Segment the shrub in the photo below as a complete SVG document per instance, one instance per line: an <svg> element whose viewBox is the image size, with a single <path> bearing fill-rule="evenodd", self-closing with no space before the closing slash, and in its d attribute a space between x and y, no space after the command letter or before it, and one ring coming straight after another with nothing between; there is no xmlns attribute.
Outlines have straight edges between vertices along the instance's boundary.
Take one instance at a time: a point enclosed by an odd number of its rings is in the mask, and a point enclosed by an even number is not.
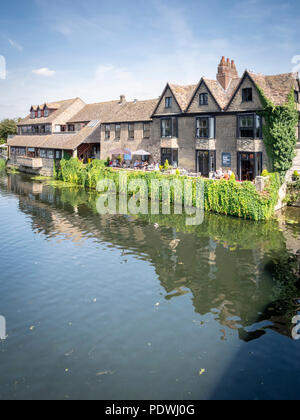
<svg viewBox="0 0 300 420"><path fill-rule="evenodd" d="M167 171L170 169L170 165L168 160L166 160L164 166L164 170Z"/></svg>
<svg viewBox="0 0 300 420"><path fill-rule="evenodd" d="M270 174L264 193L258 193L253 183L249 182L240 183L235 181L233 178L228 181L222 180L218 181L214 180L204 179L204 195L205 201L204 205L207 212L213 212L257 221L270 219L273 215L275 206L278 200L278 193L281 186L280 176L277 174ZM110 179L115 182L116 187L119 188L119 171L104 167L104 163L96 160L89 164L85 165L77 159L72 158L68 161L62 160L58 178L63 181L87 187L91 189L96 189L99 179ZM177 175L165 175L158 172L129 172L128 170L127 175L128 184L131 180L138 179L142 179L146 181L148 188L149 199L151 196L151 182L153 179L162 180L178 180L183 184L186 179L190 179L193 186L193 205L196 205L196 178L189 178L185 176L179 177ZM174 203L175 190L173 189L171 193L171 202Z"/></svg>
<svg viewBox="0 0 300 420"><path fill-rule="evenodd" d="M234 173L232 173L230 177L231 182L232 181L235 181L236 179L236 177Z"/></svg>
<svg viewBox="0 0 300 420"><path fill-rule="evenodd" d="M299 174L297 171L294 171L293 176L294 180L296 180L300 179L300 175Z"/></svg>

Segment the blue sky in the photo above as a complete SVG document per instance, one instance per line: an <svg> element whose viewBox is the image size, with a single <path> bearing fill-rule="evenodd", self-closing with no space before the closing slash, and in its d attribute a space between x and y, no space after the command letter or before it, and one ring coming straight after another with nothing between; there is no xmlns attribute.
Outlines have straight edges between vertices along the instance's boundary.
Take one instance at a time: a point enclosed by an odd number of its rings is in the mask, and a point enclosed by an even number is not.
<svg viewBox="0 0 300 420"><path fill-rule="evenodd" d="M195 84L203 76L215 78L218 64L222 55L235 60L240 74L247 68L258 73L270 74L290 72L300 60L299 24L300 18L300 0L288 0L284 2L276 0L184 0L91 0L87 2L80 0L46 0L6 1L1 5L0 26L0 56L5 57L7 70L6 78L2 80L0 68L0 118L25 116L31 104L70 98L79 96L88 103L116 99L123 93L129 99L151 99L160 95L167 81L180 84ZM298 56L292 65L292 57Z"/></svg>

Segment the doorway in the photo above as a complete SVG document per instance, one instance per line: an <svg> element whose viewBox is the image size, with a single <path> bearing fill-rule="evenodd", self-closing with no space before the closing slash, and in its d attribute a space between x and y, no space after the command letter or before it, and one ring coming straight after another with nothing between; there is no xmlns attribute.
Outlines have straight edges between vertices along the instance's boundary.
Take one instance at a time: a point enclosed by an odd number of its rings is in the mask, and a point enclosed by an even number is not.
<svg viewBox="0 0 300 420"><path fill-rule="evenodd" d="M238 152L238 176L241 181L253 181L256 177L260 175L262 171L262 153Z"/></svg>
<svg viewBox="0 0 300 420"><path fill-rule="evenodd" d="M200 150L196 151L196 171L205 177L208 177L210 172L215 172L216 170L216 151L198 151Z"/></svg>

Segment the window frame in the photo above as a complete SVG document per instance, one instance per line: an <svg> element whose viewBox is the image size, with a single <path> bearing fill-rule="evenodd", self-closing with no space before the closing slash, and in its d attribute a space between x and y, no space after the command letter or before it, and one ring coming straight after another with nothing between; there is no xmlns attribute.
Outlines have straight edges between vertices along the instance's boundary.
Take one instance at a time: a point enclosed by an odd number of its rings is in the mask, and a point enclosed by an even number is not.
<svg viewBox="0 0 300 420"><path fill-rule="evenodd" d="M132 123L128 123L128 136L129 140L134 140L135 138L135 124L134 122Z"/></svg>
<svg viewBox="0 0 300 420"><path fill-rule="evenodd" d="M150 139L151 135L151 127L150 122L147 122L143 123L143 138L146 139ZM147 130L146 128L147 126ZM147 133L149 134L146 134Z"/></svg>
<svg viewBox="0 0 300 420"><path fill-rule="evenodd" d="M173 100L172 96L167 96L169 97L165 97L165 108L168 109L172 108L172 98Z"/></svg>
<svg viewBox="0 0 300 420"><path fill-rule="evenodd" d="M199 98L199 106L208 106L208 93L206 92L204 93L200 93ZM202 99L205 98L205 100Z"/></svg>
<svg viewBox="0 0 300 420"><path fill-rule="evenodd" d="M120 123L116 123L115 126L115 140L120 140L121 138L121 125ZM117 130L117 127L119 127L119 130Z"/></svg>
<svg viewBox="0 0 300 420"><path fill-rule="evenodd" d="M242 102L244 103L253 102L253 88L243 88L242 91ZM251 96L250 94L251 91Z"/></svg>
<svg viewBox="0 0 300 420"><path fill-rule="evenodd" d="M179 134L178 125L178 117L163 117L165 118L161 118L161 138L178 138ZM165 121L171 121L170 128L170 135L163 135L163 122Z"/></svg>
<svg viewBox="0 0 300 420"><path fill-rule="evenodd" d="M252 140L258 139L262 140L263 138L263 133L262 129L263 123L262 117L257 114L253 113L249 114L239 114L237 117L237 138L240 139L254 139ZM241 127L241 119L247 117L252 117L253 121L253 123L252 127ZM250 136L242 136L241 133L241 129L252 131L252 135ZM258 122L259 120L259 125L257 124Z"/></svg>
<svg viewBox="0 0 300 420"><path fill-rule="evenodd" d="M110 140L111 136L111 125L109 124L105 124L105 140Z"/></svg>

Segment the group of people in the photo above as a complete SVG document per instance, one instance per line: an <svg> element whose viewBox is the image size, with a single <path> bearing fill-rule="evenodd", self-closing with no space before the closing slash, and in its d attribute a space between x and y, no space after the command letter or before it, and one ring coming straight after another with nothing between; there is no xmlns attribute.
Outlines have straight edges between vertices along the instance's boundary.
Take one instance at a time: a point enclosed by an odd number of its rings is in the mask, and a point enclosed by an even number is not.
<svg viewBox="0 0 300 420"><path fill-rule="evenodd" d="M128 168L132 167L133 169L140 170L149 170L158 171L160 170L159 165L160 164L155 162L150 164L149 163L146 159L146 161L138 160L134 161L134 163L131 163L128 161L117 159L112 159L109 163L109 167L116 168Z"/></svg>
<svg viewBox="0 0 300 420"><path fill-rule="evenodd" d="M230 170L229 170L226 172L225 173L221 167L220 169L215 172L213 178L216 179L221 179L230 180L231 176L234 173Z"/></svg>

